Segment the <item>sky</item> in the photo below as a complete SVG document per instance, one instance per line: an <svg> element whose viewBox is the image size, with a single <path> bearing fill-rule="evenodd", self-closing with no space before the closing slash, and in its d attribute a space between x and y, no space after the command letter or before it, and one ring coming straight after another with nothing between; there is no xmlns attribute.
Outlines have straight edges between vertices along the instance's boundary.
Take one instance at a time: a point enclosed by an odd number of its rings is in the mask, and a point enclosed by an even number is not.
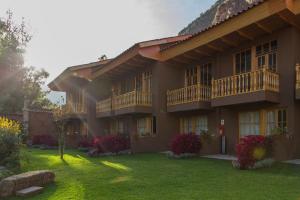
<svg viewBox="0 0 300 200"><path fill-rule="evenodd" d="M101 55L105 54L109 59L116 56L137 42L177 35L179 31L185 27L213 4L216 0L25 0L1 0L0 13L0 17L4 17L7 10L13 11L15 21L19 23L24 16L28 32L34 36L28 45L25 56L25 65L38 68L43 68L51 74L47 82L48 84L67 67L96 61ZM53 94L49 96L52 101L56 98Z"/></svg>

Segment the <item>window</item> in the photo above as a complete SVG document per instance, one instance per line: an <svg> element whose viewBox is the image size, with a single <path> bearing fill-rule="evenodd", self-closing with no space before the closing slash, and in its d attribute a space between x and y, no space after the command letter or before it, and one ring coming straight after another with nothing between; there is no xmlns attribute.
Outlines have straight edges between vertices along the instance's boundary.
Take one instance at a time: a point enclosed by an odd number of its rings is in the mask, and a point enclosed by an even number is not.
<svg viewBox="0 0 300 200"><path fill-rule="evenodd" d="M141 118L137 119L137 129L138 135L142 137L148 136L152 136L156 133L153 132L153 118L149 117L144 117L146 118ZM155 125L156 127L156 123L155 121Z"/></svg>
<svg viewBox="0 0 300 200"><path fill-rule="evenodd" d="M256 48L256 52L257 66L259 69L262 68L267 68L273 71L276 71L277 69L277 41L275 40L273 41L259 45Z"/></svg>
<svg viewBox="0 0 300 200"><path fill-rule="evenodd" d="M251 50L247 50L236 54L235 57L235 73L238 74L249 72L251 71Z"/></svg>
<svg viewBox="0 0 300 200"><path fill-rule="evenodd" d="M239 129L240 137L243 137L249 135L259 135L260 133L260 113L259 111L257 112L250 112L240 113L239 118Z"/></svg>
<svg viewBox="0 0 300 200"><path fill-rule="evenodd" d="M271 135L274 129L275 127L276 129L276 113L273 109L273 111L268 111L266 114L266 135Z"/></svg>
<svg viewBox="0 0 300 200"><path fill-rule="evenodd" d="M143 75L143 80L144 80L143 84L144 82L143 87L143 91L148 92L152 91L151 90L152 84L152 73L150 72L144 72Z"/></svg>
<svg viewBox="0 0 300 200"><path fill-rule="evenodd" d="M110 126L110 134L124 134L125 132L125 124L124 124L123 120L118 119L116 120L111 121Z"/></svg>
<svg viewBox="0 0 300 200"><path fill-rule="evenodd" d="M188 86L194 85L198 83L198 80L197 67L193 67L193 68L186 69L185 76L185 85Z"/></svg>
<svg viewBox="0 0 300 200"><path fill-rule="evenodd" d="M212 74L212 65L210 64L205 64L200 67L200 81L201 85L208 86L212 85L211 84Z"/></svg>
<svg viewBox="0 0 300 200"><path fill-rule="evenodd" d="M181 124L180 125L180 129L181 133L186 133L184 134L193 133L200 135L203 131L208 131L208 121L206 116L198 116L196 117L189 117L181 118L180 120Z"/></svg>
<svg viewBox="0 0 300 200"><path fill-rule="evenodd" d="M208 126L207 117L196 117L195 122L195 132L198 136L199 135L204 131L207 132L208 130Z"/></svg>
<svg viewBox="0 0 300 200"><path fill-rule="evenodd" d="M287 113L285 109L281 109L277 110L273 110L267 111L266 124L267 124L266 131L266 135L269 135L274 134L278 131L280 132L278 133L283 133L287 132Z"/></svg>
<svg viewBox="0 0 300 200"><path fill-rule="evenodd" d="M285 109L281 110L278 110L278 118L277 116L278 121L277 124L278 122L278 127L283 131L287 131L287 113Z"/></svg>
<svg viewBox="0 0 300 200"><path fill-rule="evenodd" d="M286 133L287 131L287 114L286 109L273 109L271 110L263 110L252 112L250 112L240 113L239 118L239 129L240 137L246 136L249 135L257 135L262 134L269 135L279 133L277 134Z"/></svg>

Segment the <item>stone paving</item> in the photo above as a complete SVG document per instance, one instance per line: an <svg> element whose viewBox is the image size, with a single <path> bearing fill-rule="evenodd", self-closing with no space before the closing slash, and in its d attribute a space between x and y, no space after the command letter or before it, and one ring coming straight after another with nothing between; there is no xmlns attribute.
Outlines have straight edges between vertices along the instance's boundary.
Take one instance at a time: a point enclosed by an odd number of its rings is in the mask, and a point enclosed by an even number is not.
<svg viewBox="0 0 300 200"><path fill-rule="evenodd" d="M234 156L228 155L219 154L215 154L217 155L209 155L203 156L201 157L215 159L223 160L227 160L231 161L236 160L238 159Z"/></svg>

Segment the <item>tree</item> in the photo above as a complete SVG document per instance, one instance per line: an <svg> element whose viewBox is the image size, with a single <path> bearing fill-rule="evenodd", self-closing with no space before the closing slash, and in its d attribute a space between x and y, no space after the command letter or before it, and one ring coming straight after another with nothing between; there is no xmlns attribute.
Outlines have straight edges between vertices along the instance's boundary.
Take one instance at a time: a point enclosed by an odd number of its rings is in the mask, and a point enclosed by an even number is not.
<svg viewBox="0 0 300 200"><path fill-rule="evenodd" d="M54 122L56 125L57 130L58 132L59 150L60 157L63 161L64 157L65 141L65 130L67 121L66 120L63 116L64 116L64 106L61 104L64 103L64 99L65 98L61 97L61 102L58 102L57 105L61 105L55 108L53 113L54 115Z"/></svg>
<svg viewBox="0 0 300 200"><path fill-rule="evenodd" d="M21 24L14 23L13 19L13 15L11 11L7 11L7 17L3 19L0 19L0 112L11 113L22 112L25 99L28 99L30 109L39 109L48 108L54 105L46 98L48 91L43 91L42 86L45 83L45 79L50 75L44 70L37 70L32 67L24 67L24 61L23 57L26 47L26 46L32 37L26 30L24 19L23 18Z"/></svg>

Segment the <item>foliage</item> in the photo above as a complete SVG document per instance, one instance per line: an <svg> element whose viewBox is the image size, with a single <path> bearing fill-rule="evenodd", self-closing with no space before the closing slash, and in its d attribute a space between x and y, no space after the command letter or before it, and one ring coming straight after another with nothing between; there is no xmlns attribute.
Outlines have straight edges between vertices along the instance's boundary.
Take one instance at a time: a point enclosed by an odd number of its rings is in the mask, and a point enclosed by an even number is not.
<svg viewBox="0 0 300 200"><path fill-rule="evenodd" d="M81 138L78 144L78 147L83 148L89 148L93 146L93 141L90 139L86 137L82 138Z"/></svg>
<svg viewBox="0 0 300 200"><path fill-rule="evenodd" d="M179 134L174 137L171 143L171 149L174 154L178 155L186 153L197 153L200 151L201 147L201 143L200 138L198 135L192 134Z"/></svg>
<svg viewBox="0 0 300 200"><path fill-rule="evenodd" d="M288 132L287 127L283 128L279 127L276 127L271 130L272 135L281 135L289 133Z"/></svg>
<svg viewBox="0 0 300 200"><path fill-rule="evenodd" d="M51 147L53 146L57 146L58 144L57 140L51 135L43 134L37 134L39 135L34 135L32 138L32 144L35 145L46 145Z"/></svg>
<svg viewBox="0 0 300 200"><path fill-rule="evenodd" d="M20 133L21 131L21 127L19 123L15 121L11 120L8 119L4 117L0 117L0 131L2 130L7 133L11 134L15 134L16 135Z"/></svg>
<svg viewBox="0 0 300 200"><path fill-rule="evenodd" d="M245 137L241 138L239 144L237 144L236 149L239 164L241 169L247 169L253 167L255 163L269 157L271 157L271 149L272 143L270 139L263 136L257 135L250 135Z"/></svg>
<svg viewBox="0 0 300 200"><path fill-rule="evenodd" d="M23 55L25 51L26 47L32 36L27 32L24 20L24 18L20 24L16 24L13 20L13 15L11 11L7 11L7 18L1 18L0 21L0 82L6 83L0 85L0 112L9 113L13 113L22 112L25 99L27 99L29 108L34 109L40 109L52 107L52 103L46 98L48 91L43 91L42 86L49 75L45 70L37 70L32 67L24 67Z"/></svg>
<svg viewBox="0 0 300 200"><path fill-rule="evenodd" d="M127 150L130 148L130 144L129 139L123 136L117 135L109 135L105 136L98 136L93 139L93 143L95 148L97 148L99 154L100 153L108 152L113 153L118 153L122 151Z"/></svg>
<svg viewBox="0 0 300 200"><path fill-rule="evenodd" d="M58 138L59 148L60 158L62 159L64 158L65 144L65 135L66 123L67 123L65 119L63 118L64 114L64 110L62 105L61 105L57 107L53 110L54 123L55 122L57 130L58 130ZM62 97L61 96L61 101L64 102L64 98Z"/></svg>
<svg viewBox="0 0 300 200"><path fill-rule="evenodd" d="M18 135L21 131L19 123L16 122L3 117L0 117L0 156L1 160L0 161L0 165L3 165L11 169L14 169L19 168L20 164L19 153L19 142Z"/></svg>

